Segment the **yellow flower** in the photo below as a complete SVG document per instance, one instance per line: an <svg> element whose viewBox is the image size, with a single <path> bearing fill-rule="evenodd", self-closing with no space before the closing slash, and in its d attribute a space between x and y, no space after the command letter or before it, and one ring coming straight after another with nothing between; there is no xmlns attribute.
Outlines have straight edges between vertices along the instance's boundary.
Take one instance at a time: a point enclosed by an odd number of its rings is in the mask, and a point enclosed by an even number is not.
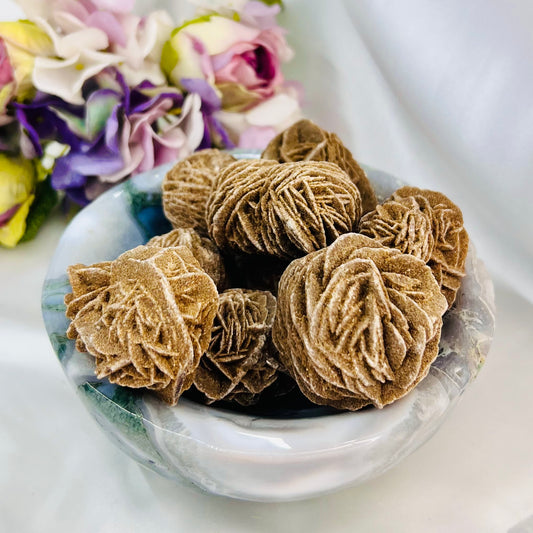
<svg viewBox="0 0 533 533"><path fill-rule="evenodd" d="M23 20L12 22L0 22L0 37L4 41L14 73L17 99L22 100L30 96L33 88L32 75L36 56L49 56L54 54L54 49L52 41L44 31L32 22Z"/></svg>
<svg viewBox="0 0 533 533"><path fill-rule="evenodd" d="M21 157L10 157L0 153L0 244L7 247L14 247L22 237L26 228L26 219L31 205L34 199L34 193L37 180L35 169L31 162Z"/></svg>

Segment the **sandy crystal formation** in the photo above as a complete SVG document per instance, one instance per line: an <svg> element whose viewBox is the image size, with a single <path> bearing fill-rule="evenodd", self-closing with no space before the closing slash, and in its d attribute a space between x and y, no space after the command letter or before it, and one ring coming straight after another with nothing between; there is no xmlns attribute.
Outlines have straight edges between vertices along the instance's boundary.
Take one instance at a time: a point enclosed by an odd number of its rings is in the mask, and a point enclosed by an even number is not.
<svg viewBox="0 0 533 533"><path fill-rule="evenodd" d="M156 236L151 239L147 242L147 246L157 246L163 248L181 246L186 246L191 252L202 268L214 281L219 291L222 291L226 285L226 274L223 260L215 244L208 238L200 235L193 228L177 228L165 234Z"/></svg>
<svg viewBox="0 0 533 533"><path fill-rule="evenodd" d="M97 378L107 377L110 382L129 387L153 389L165 402L174 405L183 391L192 385L194 372L209 343L212 325L218 305L218 294L212 279L203 271L187 247L161 248L150 246L140 246L121 255L114 261L87 266L75 265L67 269L73 292L65 297L67 317L72 320L67 333L68 337L75 340L78 351L87 351L95 357Z"/></svg>
<svg viewBox="0 0 533 533"><path fill-rule="evenodd" d="M210 235L218 246L225 251L233 250L253 254L267 254L282 258L294 258L327 246L340 235L351 231L356 227L362 214L360 194L345 172L333 163L318 162L280 163L268 160L242 160L228 166L219 174L207 206L207 222Z"/></svg>
<svg viewBox="0 0 533 533"><path fill-rule="evenodd" d="M358 234L348 234L341 237L328 247L292 262L282 276L279 287L277 312L273 330L273 340L280 353L280 360L297 382L302 392L313 402L334 407L355 410L369 404L380 408L405 395L426 375L432 362L437 356L443 315L447 306L429 267L417 258L383 246L374 240Z"/></svg>
<svg viewBox="0 0 533 533"><path fill-rule="evenodd" d="M218 309L214 322L209 347L196 372L194 384L206 397L209 403L219 400L234 400L244 405L250 405L257 401L260 393L276 380L278 364L274 355L275 351L271 342L271 332L276 306L276 300L272 294L266 291L259 291L236 289L229 289L220 295Z"/></svg>
<svg viewBox="0 0 533 533"><path fill-rule="evenodd" d="M363 213L367 213L375 208L377 202L375 194L366 174L340 139L335 133L329 132L321 128L309 120L304 119L297 122L276 136L268 145L262 154L261 158L275 160L281 163L303 161L325 161L335 163L348 174L353 182L357 187L361 196Z"/></svg>
<svg viewBox="0 0 533 533"><path fill-rule="evenodd" d="M205 210L207 199L211 193L213 182L222 168L236 160L229 154L213 148L199 151L180 161L167 173L162 185L162 197L164 213L174 228L191 227L203 234L208 234L205 220Z"/></svg>

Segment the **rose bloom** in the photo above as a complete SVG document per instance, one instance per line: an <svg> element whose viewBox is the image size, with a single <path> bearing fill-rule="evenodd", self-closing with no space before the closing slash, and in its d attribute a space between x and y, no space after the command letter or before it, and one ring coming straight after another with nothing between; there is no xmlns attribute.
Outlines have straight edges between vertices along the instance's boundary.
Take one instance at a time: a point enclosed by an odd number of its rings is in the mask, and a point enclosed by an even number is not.
<svg viewBox="0 0 533 533"><path fill-rule="evenodd" d="M275 16L279 10L279 6L268 7L258 2L249 2L239 16L230 18L216 14L208 14L186 23L172 32L172 36L163 48L162 61L162 68L172 82L178 86L183 79L205 79L216 88L222 101L222 109L229 111L243 111L273 96L284 81L280 65L292 57L292 51L288 46L284 37L284 31L275 24Z"/></svg>

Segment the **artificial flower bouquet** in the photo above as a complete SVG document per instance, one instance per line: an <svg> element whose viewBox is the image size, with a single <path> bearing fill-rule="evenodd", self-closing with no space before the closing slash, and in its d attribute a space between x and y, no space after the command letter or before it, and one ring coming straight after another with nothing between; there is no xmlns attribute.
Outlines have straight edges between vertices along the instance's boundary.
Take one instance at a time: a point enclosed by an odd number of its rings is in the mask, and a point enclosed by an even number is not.
<svg viewBox="0 0 533 533"><path fill-rule="evenodd" d="M134 13L134 0L18 0L28 19L0 23L0 244L9 248L34 236L42 222L61 198L78 205L85 205L109 188L135 174L187 156L196 150L209 147L228 148L263 148L271 138L300 117L301 90L297 83L285 81L280 65L293 57L283 30L275 21L281 7L273 2L233 1L230 6L199 7L195 17L177 25L165 11L156 11L142 17Z"/></svg>

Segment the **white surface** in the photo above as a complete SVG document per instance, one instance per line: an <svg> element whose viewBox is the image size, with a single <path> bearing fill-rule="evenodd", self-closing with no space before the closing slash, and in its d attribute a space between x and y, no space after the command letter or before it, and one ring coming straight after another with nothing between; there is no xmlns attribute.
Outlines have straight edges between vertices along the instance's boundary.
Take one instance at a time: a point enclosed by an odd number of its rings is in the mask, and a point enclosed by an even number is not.
<svg viewBox="0 0 533 533"><path fill-rule="evenodd" d="M318 499L290 504L253 504L207 496L173 484L141 468L108 443L67 384L46 337L40 318L40 285L63 224L59 216L49 222L36 240L13 251L0 250L0 470L0 531L111 532L184 531L251 532L293 531L504 532L533 514L533 418L531 414L533 362L533 305L498 281L496 288L498 312L495 342L484 369L449 418L432 440L387 474L360 487ZM362 161L393 173L413 183L439 189L449 194L464 209L467 226L488 266L509 284L531 290L533 269L529 198L532 192L533 160L533 39L530 27L533 5L530 1L470 0L386 2L382 0L332 1L289 0L284 23L292 29L299 66L293 69L308 89L308 115L340 133ZM18 15L11 0L2 0L1 19L12 19Z"/></svg>

